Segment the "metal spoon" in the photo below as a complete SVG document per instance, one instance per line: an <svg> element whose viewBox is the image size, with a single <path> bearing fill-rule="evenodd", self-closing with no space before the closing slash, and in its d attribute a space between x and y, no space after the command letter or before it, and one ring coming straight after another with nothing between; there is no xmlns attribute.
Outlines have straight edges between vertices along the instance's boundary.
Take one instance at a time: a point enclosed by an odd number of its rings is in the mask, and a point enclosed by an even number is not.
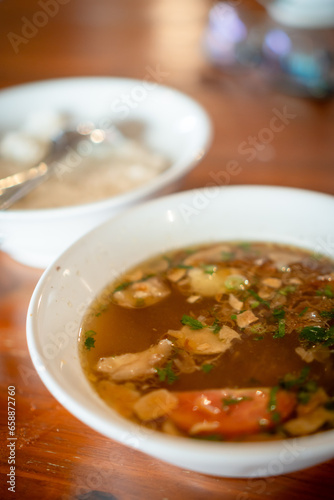
<svg viewBox="0 0 334 500"><path fill-rule="evenodd" d="M96 129L90 124L80 124L75 131L63 131L51 142L50 149L45 158L37 165L4 178L0 180L0 210L7 209L24 196L51 177L54 173L58 162L66 156L66 152L75 150L78 145L81 141L87 140L94 144L101 143L105 141L112 143L118 142L124 139L120 131L114 128L114 127L106 132L100 129Z"/></svg>

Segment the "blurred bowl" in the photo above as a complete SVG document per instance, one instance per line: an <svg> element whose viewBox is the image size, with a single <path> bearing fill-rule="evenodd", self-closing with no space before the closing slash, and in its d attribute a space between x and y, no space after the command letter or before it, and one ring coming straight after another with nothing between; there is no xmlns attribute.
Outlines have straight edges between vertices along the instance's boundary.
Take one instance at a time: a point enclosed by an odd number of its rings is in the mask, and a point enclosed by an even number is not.
<svg viewBox="0 0 334 500"><path fill-rule="evenodd" d="M0 212L0 241L1 249L22 263L36 267L44 268L69 245L87 231L123 209L146 199L171 192L176 189L183 176L193 168L206 152L210 141L211 129L210 119L200 105L185 95L173 89L149 82L129 79L101 77L88 77L51 80L23 85L0 91L0 131L4 133L18 128L29 115L45 110L68 113L78 120L91 120L102 128L112 120L117 124L126 121L143 123L145 127L143 141L150 147L168 158L172 164L166 170L145 184L128 192L100 201L75 206L47 209L8 210Z"/></svg>
<svg viewBox="0 0 334 500"><path fill-rule="evenodd" d="M77 242L46 270L32 296L27 319L27 340L32 360L43 382L57 400L75 416L93 429L112 439L183 468L218 476L243 477L271 476L291 472L313 466L334 456L334 431L328 431L305 437L277 441L238 443L211 442L167 435L141 427L122 418L103 402L91 387L82 370L78 355L78 331L87 307L101 290L120 273L150 257L173 249L208 242L231 241L268 241L299 246L334 258L334 230L332 222L334 214L334 198L328 195L296 189L273 187L241 186L204 189L179 193L148 202L113 219L96 228Z"/></svg>

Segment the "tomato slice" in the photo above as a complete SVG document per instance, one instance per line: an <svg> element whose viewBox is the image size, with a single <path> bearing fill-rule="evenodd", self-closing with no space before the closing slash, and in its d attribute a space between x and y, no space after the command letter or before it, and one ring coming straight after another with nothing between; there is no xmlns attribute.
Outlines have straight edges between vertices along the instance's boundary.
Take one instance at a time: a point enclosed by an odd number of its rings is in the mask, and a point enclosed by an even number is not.
<svg viewBox="0 0 334 500"><path fill-rule="evenodd" d="M296 407L296 397L294 393L268 388L248 388L244 389L226 389L198 391L172 392L178 399L178 406L169 413L169 417L179 429L190 435L203 435L216 434L227 438L231 438L266 431L288 418Z"/></svg>

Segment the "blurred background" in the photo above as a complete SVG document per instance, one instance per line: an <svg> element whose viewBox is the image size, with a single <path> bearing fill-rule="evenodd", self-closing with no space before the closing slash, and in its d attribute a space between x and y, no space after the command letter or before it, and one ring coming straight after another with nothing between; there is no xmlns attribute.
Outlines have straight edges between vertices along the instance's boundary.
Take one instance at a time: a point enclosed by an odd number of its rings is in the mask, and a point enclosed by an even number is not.
<svg viewBox="0 0 334 500"><path fill-rule="evenodd" d="M333 12L334 0L290 0L278 1L232 0L223 3L210 0L0 0L0 88L47 79L76 76L110 76L146 79L178 89L196 99L210 115L215 131L210 151L182 182L181 190L216 184L260 184L299 187L334 194L334 187ZM31 362L25 341L25 323L28 304L41 272L18 263L0 251L0 393L4 402L0 407L0 431L7 433L6 407L8 385L16 385L18 398L17 427L20 433L17 450L18 498L23 499L138 500L194 499L261 500L268 495L273 500L294 500L333 497L333 462L308 470L306 483L304 472L260 480L219 478L197 474L172 467L109 440L94 432L69 415L44 387ZM6 457L0 463L2 478L9 471ZM3 493L0 486L0 498L12 498Z"/></svg>
<svg viewBox="0 0 334 500"><path fill-rule="evenodd" d="M188 189L207 184L209 171L219 172L231 160L237 161L241 168L231 179L221 179L219 183L242 184L273 184L306 187L332 193L334 189L332 170L334 155L334 106L332 98L333 82L333 13L316 2L319 8L311 10L305 21L305 8L300 8L300 0L286 2L288 10L279 14L288 25L282 24L270 16L263 6L254 0L233 0L224 3L207 0L1 0L0 5L1 53L0 83L1 87L42 79L86 75L121 76L143 79L148 73L157 82L177 88L197 99L212 117L215 133L213 145L207 156L189 176L184 187ZM315 12L327 13L306 29L304 25L315 19ZM321 177L328 175L326 183L315 174L321 162ZM293 26L296 18L302 26Z"/></svg>

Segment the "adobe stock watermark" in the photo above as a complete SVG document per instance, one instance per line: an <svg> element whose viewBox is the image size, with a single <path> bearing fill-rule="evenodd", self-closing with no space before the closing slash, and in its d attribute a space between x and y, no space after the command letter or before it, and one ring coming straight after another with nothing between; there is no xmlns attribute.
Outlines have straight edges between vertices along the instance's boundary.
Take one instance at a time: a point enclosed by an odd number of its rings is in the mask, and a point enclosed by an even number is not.
<svg viewBox="0 0 334 500"><path fill-rule="evenodd" d="M209 182L202 188L195 190L195 193L190 204L182 203L178 205L178 210L183 219L186 223L190 223L192 217L197 215L209 205L211 201L217 197L220 191L219 187L229 185L233 177L238 176L243 170L243 168L238 160L229 160L224 169L217 171L210 171L209 176L213 182ZM261 151L274 140L276 134L282 132L298 115L289 111L285 104L281 110L275 108L271 109L273 114L267 126L260 129L256 135L250 136L239 144L238 149L238 153L242 156L247 155L246 161L249 163L255 160L259 151Z"/></svg>
<svg viewBox="0 0 334 500"><path fill-rule="evenodd" d="M286 472L290 465L300 458L301 454L305 451L306 447L299 445L297 438L282 441L282 449L278 454L277 458L270 460L266 466L257 470L253 477L249 478L244 492L239 493L236 497L236 500L250 500L255 494L260 495L265 495L269 484L275 482L275 477Z"/></svg>
<svg viewBox="0 0 334 500"><path fill-rule="evenodd" d="M334 253L334 235L328 235L324 237L318 237L316 240L316 246L314 252L317 255L327 255L331 257L333 257Z"/></svg>
<svg viewBox="0 0 334 500"><path fill-rule="evenodd" d="M48 332L46 336L47 340L42 347L43 356L45 360L50 361L56 358L63 350L67 348L70 342L78 338L80 327L82 320L90 315L96 314L96 311L90 308L95 295L90 291L86 298L75 307L73 311L73 319L69 321L59 330L55 332ZM112 283L118 279L120 275L120 272L116 270L111 270L108 274L108 282ZM99 297L99 302L102 304L109 302L110 298L110 292L106 289ZM96 257L98 259L99 252L97 250Z"/></svg>
<svg viewBox="0 0 334 500"><path fill-rule="evenodd" d="M111 111L118 116L121 121L127 118L132 110L137 108L146 100L157 85L162 83L169 75L170 73L161 69L160 64L156 64L155 68L148 66L145 67L146 73L143 79L131 88L129 92L120 94L117 98L113 100L111 107Z"/></svg>
<svg viewBox="0 0 334 500"><path fill-rule="evenodd" d="M55 17L59 13L60 6L68 4L71 0L40 0L37 2L40 9L36 11L30 19L25 16L21 17L22 24L21 27L20 34L12 32L7 33L7 37L15 53L18 54L22 44L25 45L38 34L39 30L46 26L51 18Z"/></svg>
<svg viewBox="0 0 334 500"><path fill-rule="evenodd" d="M61 161L53 162L52 167L58 180L62 179L64 175L68 174L81 165L82 161L91 155L95 144L101 143L109 140L117 142L120 133L115 124L125 120L129 117L131 111L143 104L153 91L157 85L162 83L169 73L161 68L159 63L155 67L145 66L146 75L134 85L126 92L122 92L115 98L110 100L109 105L106 105L106 110L109 106L112 118L109 116L105 116L99 119L92 129L84 135L76 148L68 146L65 149L65 154ZM86 126L84 123L79 125L83 128Z"/></svg>

